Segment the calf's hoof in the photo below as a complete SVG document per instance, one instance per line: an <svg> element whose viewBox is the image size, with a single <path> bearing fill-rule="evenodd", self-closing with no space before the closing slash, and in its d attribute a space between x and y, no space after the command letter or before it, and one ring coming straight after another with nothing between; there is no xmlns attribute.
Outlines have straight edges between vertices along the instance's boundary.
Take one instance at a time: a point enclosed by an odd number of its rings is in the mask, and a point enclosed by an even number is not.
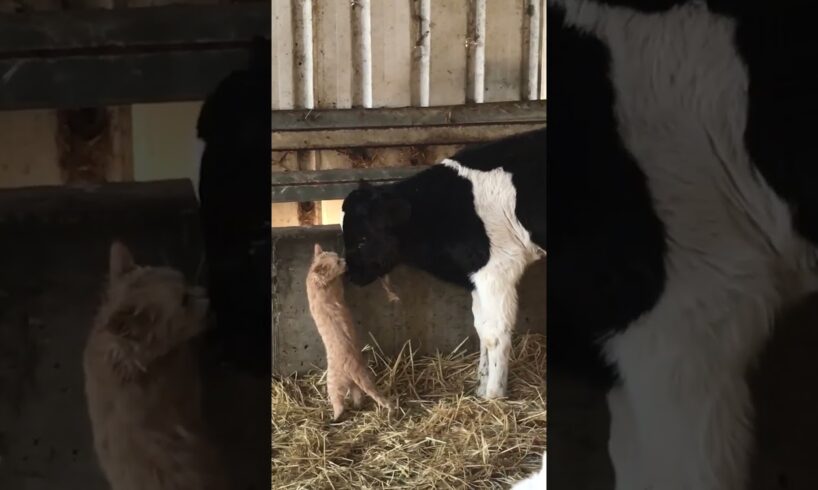
<svg viewBox="0 0 818 490"><path fill-rule="evenodd" d="M506 396L505 390L497 389L487 389L483 397L484 399L488 400L505 398Z"/></svg>

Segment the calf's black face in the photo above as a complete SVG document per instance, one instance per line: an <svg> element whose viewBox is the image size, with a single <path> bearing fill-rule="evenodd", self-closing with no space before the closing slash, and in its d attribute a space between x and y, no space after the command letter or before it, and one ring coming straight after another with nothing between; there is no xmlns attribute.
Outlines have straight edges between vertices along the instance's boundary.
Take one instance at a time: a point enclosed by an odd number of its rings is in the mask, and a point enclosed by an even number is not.
<svg viewBox="0 0 818 490"><path fill-rule="evenodd" d="M367 285L391 271L401 260L400 231L410 218L411 206L409 202L391 189L376 188L362 181L359 188L349 194L343 203L342 209L344 214L342 224L347 266L347 275L352 283L359 286Z"/></svg>

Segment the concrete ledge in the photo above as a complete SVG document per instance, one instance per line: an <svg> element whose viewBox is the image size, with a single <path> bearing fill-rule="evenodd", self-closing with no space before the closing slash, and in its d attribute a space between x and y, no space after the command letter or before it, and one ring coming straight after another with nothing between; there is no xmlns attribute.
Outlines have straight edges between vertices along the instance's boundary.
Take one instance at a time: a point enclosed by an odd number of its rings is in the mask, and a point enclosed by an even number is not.
<svg viewBox="0 0 818 490"><path fill-rule="evenodd" d="M437 280L425 273L401 266L390 275L396 292L402 298L400 303L390 304L379 282L362 289L348 284L346 288L346 297L355 319L366 338L371 333L386 354L395 355L405 341L410 339L425 354L450 351L468 337L467 348L476 349L477 343L471 311L471 298L469 293ZM339 226L323 226L310 228L278 228L273 230L272 288L273 328L273 374L287 375L325 367L324 349L308 309L304 280L311 260L313 243L320 243L325 249L343 252L342 238ZM520 301L517 331L527 330L545 333L546 318L545 297L545 262L541 261L530 268L519 287Z"/></svg>

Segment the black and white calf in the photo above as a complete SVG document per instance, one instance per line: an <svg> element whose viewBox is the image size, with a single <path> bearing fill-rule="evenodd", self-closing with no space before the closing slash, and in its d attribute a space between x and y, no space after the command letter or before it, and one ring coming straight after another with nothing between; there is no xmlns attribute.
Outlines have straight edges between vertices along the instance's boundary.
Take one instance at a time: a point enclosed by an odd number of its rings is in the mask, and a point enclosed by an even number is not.
<svg viewBox="0 0 818 490"><path fill-rule="evenodd" d="M363 184L344 199L342 220L349 279L356 285L369 284L402 263L422 269L445 281L459 285L472 291L472 307L480 344L479 380L478 395L490 398L505 396L512 333L517 313L517 285L527 266L545 255L546 224L545 177L545 130L538 130L463 150L414 176L394 184L378 187Z"/></svg>
<svg viewBox="0 0 818 490"><path fill-rule="evenodd" d="M230 360L241 366L248 367L260 374L269 375L270 324L270 276L271 244L270 221L270 113L271 43L268 39L256 38L250 47L248 67L231 72L204 101L197 123L197 134L202 150L199 187L200 210L205 252L208 265L208 292L217 321L216 335Z"/></svg>
<svg viewBox="0 0 818 490"><path fill-rule="evenodd" d="M608 397L611 420L609 451L615 469L617 489L735 490L746 488L752 443L752 409L745 373L770 334L773 318L778 309L816 287L818 228L818 147L814 140L818 93L812 69L816 44L814 16L789 2L632 0L611 1L549 0L548 21L549 104L548 177L549 223L549 362L594 363L566 347L595 346L615 381Z"/></svg>

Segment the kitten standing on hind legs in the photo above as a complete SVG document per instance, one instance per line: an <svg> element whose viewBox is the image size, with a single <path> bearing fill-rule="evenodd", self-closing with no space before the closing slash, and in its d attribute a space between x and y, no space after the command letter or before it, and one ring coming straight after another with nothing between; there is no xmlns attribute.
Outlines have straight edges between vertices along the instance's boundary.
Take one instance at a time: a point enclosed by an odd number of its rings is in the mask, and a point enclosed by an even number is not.
<svg viewBox="0 0 818 490"><path fill-rule="evenodd" d="M189 288L181 272L163 267L141 267L136 265L129 250L115 241L110 248L109 281L103 300L87 341L84 354L85 389L96 455L104 475L112 490L225 490L230 488L217 451L206 438L198 366L190 341L203 330L208 301L199 288Z"/></svg>
<svg viewBox="0 0 818 490"><path fill-rule="evenodd" d="M350 313L345 303L342 276L345 270L345 261L335 253L323 251L319 245L315 243L313 260L306 279L307 294L310 310L325 347L327 359L327 391L333 410L334 420L338 420L344 411L344 400L349 390L355 407L360 408L365 393L374 399L380 406L391 409L393 405L378 392L377 388L361 352L362 346Z"/></svg>

